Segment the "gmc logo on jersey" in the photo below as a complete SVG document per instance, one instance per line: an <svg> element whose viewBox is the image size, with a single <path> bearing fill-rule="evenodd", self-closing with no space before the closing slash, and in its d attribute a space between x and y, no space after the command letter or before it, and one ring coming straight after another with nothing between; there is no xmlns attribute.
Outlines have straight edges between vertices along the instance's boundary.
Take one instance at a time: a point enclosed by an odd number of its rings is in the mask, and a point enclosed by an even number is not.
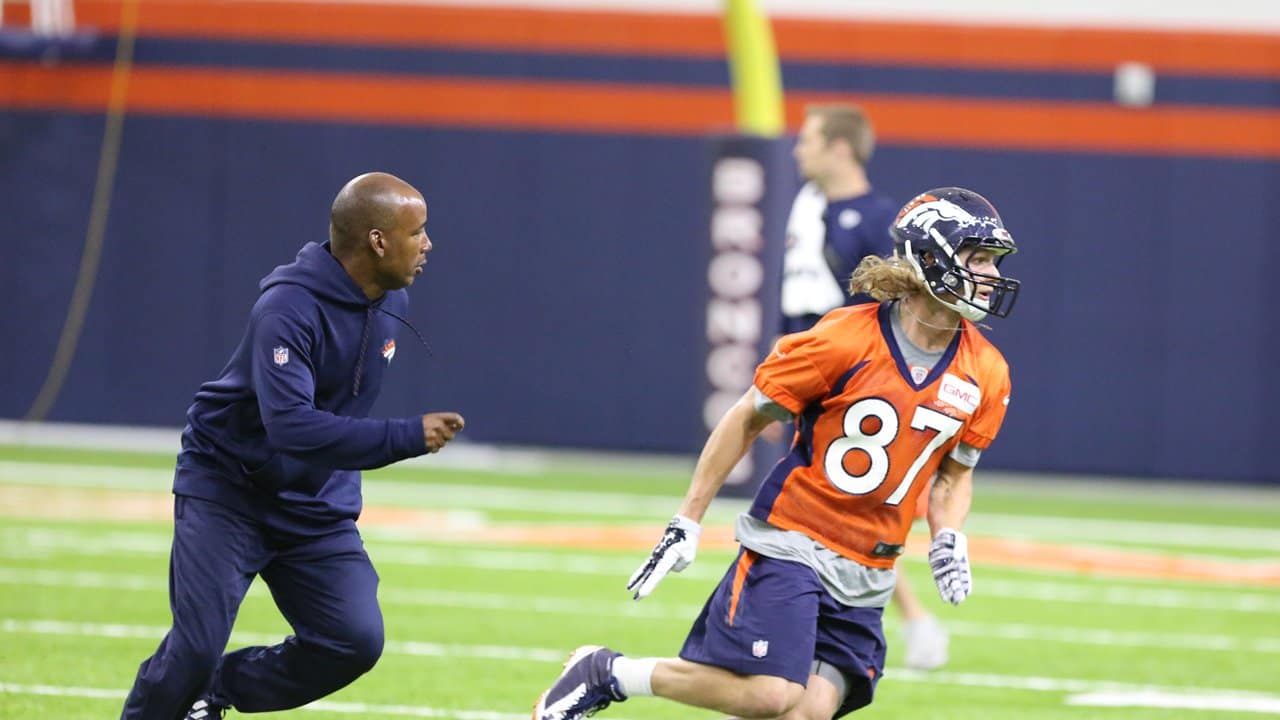
<svg viewBox="0 0 1280 720"><path fill-rule="evenodd" d="M977 408L981 399L981 393L978 387L947 372L943 377L938 396L939 400L958 408L967 413L973 413Z"/></svg>

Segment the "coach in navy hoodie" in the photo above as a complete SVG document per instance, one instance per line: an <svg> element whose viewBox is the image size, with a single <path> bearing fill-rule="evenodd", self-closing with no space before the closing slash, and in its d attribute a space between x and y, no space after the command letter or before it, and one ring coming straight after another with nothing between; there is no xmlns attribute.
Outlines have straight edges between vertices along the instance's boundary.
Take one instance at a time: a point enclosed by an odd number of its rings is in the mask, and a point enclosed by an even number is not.
<svg viewBox="0 0 1280 720"><path fill-rule="evenodd" d="M431 413L397 420L367 418L395 352L396 331L407 309L407 288L421 271L432 245L425 231L426 205L418 190L396 177L372 172L348 181L332 204L329 243L305 245L292 264L278 267L264 279L245 334L219 378L202 385L190 409L175 473L175 528L170 569L170 598L174 625L153 656L142 663L121 717L130 720L172 720L219 717L228 706L243 712L267 712L300 706L345 686L375 665L383 646L382 615L376 599L377 578L354 523L361 510L360 472L440 449L464 426L457 413ZM261 575L294 633L275 646L245 648L223 655L238 608L254 577Z"/></svg>

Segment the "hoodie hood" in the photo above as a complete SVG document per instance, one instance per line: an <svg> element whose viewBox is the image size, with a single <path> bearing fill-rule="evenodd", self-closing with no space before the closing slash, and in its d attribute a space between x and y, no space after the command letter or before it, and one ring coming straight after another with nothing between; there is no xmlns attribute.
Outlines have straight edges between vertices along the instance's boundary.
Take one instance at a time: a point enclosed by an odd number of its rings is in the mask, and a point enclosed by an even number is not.
<svg viewBox="0 0 1280 720"><path fill-rule="evenodd" d="M259 287L262 292L275 285L290 284L302 286L326 301L346 305L369 306L371 302L342 265L331 253L329 241L322 244L310 242L300 249L293 263L278 266L260 281Z"/></svg>

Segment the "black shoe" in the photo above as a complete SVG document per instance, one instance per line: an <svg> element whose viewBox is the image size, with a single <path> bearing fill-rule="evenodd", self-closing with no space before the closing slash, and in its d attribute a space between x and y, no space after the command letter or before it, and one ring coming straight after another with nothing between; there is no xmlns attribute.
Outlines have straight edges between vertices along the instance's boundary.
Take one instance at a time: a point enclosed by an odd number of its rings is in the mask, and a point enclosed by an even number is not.
<svg viewBox="0 0 1280 720"><path fill-rule="evenodd" d="M577 720L593 715L613 702L627 700L612 673L612 662L621 654L600 646L583 646L574 651L564 666L564 670L556 681L536 702L532 720Z"/></svg>
<svg viewBox="0 0 1280 720"><path fill-rule="evenodd" d="M227 709L225 706L214 704L206 698L202 698L197 700L187 714L184 720L217 720L223 718Z"/></svg>

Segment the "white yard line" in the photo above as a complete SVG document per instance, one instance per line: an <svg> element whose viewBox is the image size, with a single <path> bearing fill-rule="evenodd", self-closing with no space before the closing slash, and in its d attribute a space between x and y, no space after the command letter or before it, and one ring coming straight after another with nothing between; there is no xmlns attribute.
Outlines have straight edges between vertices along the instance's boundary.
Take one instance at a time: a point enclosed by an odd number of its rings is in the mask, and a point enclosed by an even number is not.
<svg viewBox="0 0 1280 720"><path fill-rule="evenodd" d="M1280 614L1280 593L1251 592L1232 587L1217 589L1180 589L1121 584L1088 579L1049 581L999 579L982 577L981 595L1008 599L1110 606ZM403 565L413 567L450 567L509 572L543 572L578 575L629 577L642 556L607 557L581 553L554 553L535 550L499 550L424 547L421 542L365 532L371 554L377 565ZM149 556L166 556L170 550L170 534L135 531L85 531L69 528L0 528L0 557L24 558L91 557L131 554ZM723 563L709 557L686 570L681 577L703 580L718 579L726 571Z"/></svg>
<svg viewBox="0 0 1280 720"><path fill-rule="evenodd" d="M0 484L32 485L37 486L93 488L163 492L170 492L173 480L173 471L150 468L87 464L70 464L15 461L0 461Z"/></svg>
<svg viewBox="0 0 1280 720"><path fill-rule="evenodd" d="M485 645L456 645L411 641L386 641L384 651L407 656L458 659L464 658L511 661L564 662L567 651L546 649ZM149 639L157 642L168 632L168 627L136 625L70 622L55 620L26 620L0 619L0 633L109 638L107 639ZM271 645L281 641L281 635L275 634L234 631L231 638L231 645Z"/></svg>
<svg viewBox="0 0 1280 720"><path fill-rule="evenodd" d="M679 498L622 493L578 491L429 482L416 483L365 478L363 492L366 505L390 505L416 507L530 511L538 510L555 515L651 518L660 528L679 505ZM105 465L60 464L16 461L0 461L0 484L170 492L174 472L152 468L133 468ZM722 522L729 521L746 507L745 501L721 499L712 518Z"/></svg>
<svg viewBox="0 0 1280 720"><path fill-rule="evenodd" d="M621 471L684 473L692 471L695 459L694 455L553 449L537 447L485 444L470 442L464 437L454 442L443 452L402 461L399 465L444 470L498 471L515 474L533 474L554 471L591 471L602 466ZM53 423L29 423L0 420L0 445L144 453L174 457L180 450L181 428L165 428Z"/></svg>
<svg viewBox="0 0 1280 720"><path fill-rule="evenodd" d="M423 706L389 705L327 701L323 700L314 702L299 709L344 714L401 716L458 720L527 720L528 712L513 713L479 710L451 710ZM0 682L0 694L30 695L56 697L68 697L120 701L125 698L126 690L42 685L28 685Z"/></svg>
<svg viewBox="0 0 1280 720"><path fill-rule="evenodd" d="M451 710L419 706L359 703L321 700L300 708L305 710L356 715L360 716L377 715L450 719L457 720L526 720L528 712L512 713L508 712L484 711Z"/></svg>
<svg viewBox="0 0 1280 720"><path fill-rule="evenodd" d="M1127 707L1154 707L1170 709L1192 709L1212 711L1280 714L1280 696L1256 691L1185 687L1166 687L1109 681L936 671L929 673L889 667L885 675L893 682L912 682L1033 692L1074 693L1063 700L1069 705ZM365 715L391 715L469 720L504 720L527 717L527 711L520 714L480 710L447 710L418 706L318 701L301 709ZM125 696L125 690L45 685L24 685L0 681L0 693L86 698L120 701Z"/></svg>
<svg viewBox="0 0 1280 720"><path fill-rule="evenodd" d="M1280 654L1280 637L1253 637L1246 639L1219 634L1128 631L1074 627L1056 627L1008 623L975 623L947 619L945 627L952 635L1069 644L1080 644L1117 647L1180 649L1207 651L1250 652Z"/></svg>
<svg viewBox="0 0 1280 720"><path fill-rule="evenodd" d="M475 484L420 483L368 480L363 485L365 503L372 505L381 504L444 508L463 508L489 510L511 510L583 517L618 517L650 519L661 529L680 504L678 497L496 486ZM748 507L746 501L719 498L709 517L712 522L727 522Z"/></svg>
<svg viewBox="0 0 1280 720"><path fill-rule="evenodd" d="M365 503L440 509L505 510L540 510L548 514L593 517L652 519L659 527L677 507L679 498L629 494L428 482L416 483L370 479L364 482ZM1280 552L1280 529L1128 520L1109 520L974 512L965 528L973 534L1094 544L1117 543L1183 549L1240 549ZM124 468L116 466L0 461L0 484L138 490L168 493L172 480L172 471L149 468ZM747 506L744 500L719 498L713 504L707 520L713 523L728 523Z"/></svg>
<svg viewBox="0 0 1280 720"><path fill-rule="evenodd" d="M1013 641L1116 647L1280 654L1280 638L1255 635L1245 638L1219 634L1124 631L1079 627L1053 627L1012 623L983 623L948 620L947 628L953 635ZM582 617L622 617L688 621L700 612L701 605L668 603L652 600L643 603L631 601L585 601L572 598L399 587L382 587L379 598L386 605L498 610L507 613L549 614ZM165 577L103 572L71 572L0 567L0 584L161 593L168 589ZM265 587L256 582L250 589L250 595L265 597Z"/></svg>
<svg viewBox="0 0 1280 720"><path fill-rule="evenodd" d="M1101 692L1140 692L1187 693L1228 697L1242 697L1280 700L1280 696L1262 691L1199 687L1186 685L1166 686L1124 682L1036 676L1025 676L945 671L922 671L891 667L886 670L886 677L894 681L905 681L1000 689L1046 692L1080 693Z"/></svg>
<svg viewBox="0 0 1280 720"><path fill-rule="evenodd" d="M1073 544L1125 543L1180 548L1245 548L1280 552L1280 529L1131 520L1121 521L1087 518L989 513L977 511L971 514L965 524L965 531L971 534L996 534L1002 537L1069 541Z"/></svg>
<svg viewBox="0 0 1280 720"><path fill-rule="evenodd" d="M1183 691L1174 693L1152 690L1134 692L1118 691L1084 693L1070 696L1066 700L1067 705L1098 707L1131 707L1228 712L1246 712L1264 714L1280 714L1280 697L1240 697L1218 694L1189 694Z"/></svg>
<svg viewBox="0 0 1280 720"><path fill-rule="evenodd" d="M1243 592L1235 588L1227 588L1217 591L1187 590L1142 586L1125 586L1110 581L1093 583L994 579L982 579L978 593L1002 598L1046 602L1132 607L1275 614L1280 613L1280 593L1270 594Z"/></svg>
<svg viewBox="0 0 1280 720"><path fill-rule="evenodd" d="M0 693L58 697L67 697L97 699L123 700L126 694L125 690L115 689L57 686L39 684L35 685L28 685L0 682Z"/></svg>

